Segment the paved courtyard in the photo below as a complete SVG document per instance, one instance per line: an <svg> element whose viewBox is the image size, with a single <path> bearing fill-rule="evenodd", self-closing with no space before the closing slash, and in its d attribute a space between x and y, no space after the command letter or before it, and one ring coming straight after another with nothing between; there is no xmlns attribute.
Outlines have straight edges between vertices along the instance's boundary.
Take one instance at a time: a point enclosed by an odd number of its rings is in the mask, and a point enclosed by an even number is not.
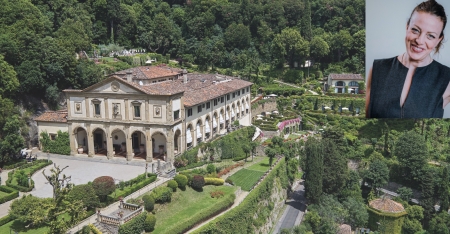
<svg viewBox="0 0 450 234"><path fill-rule="evenodd" d="M107 160L106 157L96 157L92 158L84 157L67 156L57 155L50 155L50 160L61 168L68 166L63 172L66 176L71 176L71 183L76 185L81 184L85 184L100 176L110 176L116 179L116 183L123 180L129 180L145 172L145 161L132 161L128 162L123 159L117 159ZM33 195L39 197L52 197L52 187L47 182L47 181L40 170L31 177L35 183L35 187L31 193ZM48 176L51 173L50 170L54 166L52 165L45 168L45 172ZM38 155L40 159L47 159L47 155L42 153ZM152 168L150 163L148 167L148 172L151 172ZM156 168L156 162L155 164L155 170Z"/></svg>

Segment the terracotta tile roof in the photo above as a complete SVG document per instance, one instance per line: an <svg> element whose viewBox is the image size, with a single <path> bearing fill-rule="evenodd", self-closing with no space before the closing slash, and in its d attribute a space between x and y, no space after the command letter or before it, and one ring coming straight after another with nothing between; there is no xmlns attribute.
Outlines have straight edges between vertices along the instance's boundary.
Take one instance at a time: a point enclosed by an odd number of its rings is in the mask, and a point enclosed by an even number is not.
<svg viewBox="0 0 450 234"><path fill-rule="evenodd" d="M67 122L67 109L63 110L57 111L47 111L43 113L39 116L33 119L36 121L47 122L59 122L63 123Z"/></svg>
<svg viewBox="0 0 450 234"><path fill-rule="evenodd" d="M131 72L133 75L133 79L145 80L150 79L156 79L164 77L177 76L181 73L180 69L171 68L166 66L140 66L142 67L137 67L124 70L111 74L123 78L125 78L127 73Z"/></svg>
<svg viewBox="0 0 450 234"><path fill-rule="evenodd" d="M341 226L340 224L337 234L352 234L351 227L350 225L346 224L342 224Z"/></svg>
<svg viewBox="0 0 450 234"><path fill-rule="evenodd" d="M399 213L405 211L405 210L402 204L399 203L387 198L381 198L373 200L369 203L369 206L378 210L389 213Z"/></svg>
<svg viewBox="0 0 450 234"><path fill-rule="evenodd" d="M332 80L364 80L360 74L333 74L333 73L328 76L330 76Z"/></svg>

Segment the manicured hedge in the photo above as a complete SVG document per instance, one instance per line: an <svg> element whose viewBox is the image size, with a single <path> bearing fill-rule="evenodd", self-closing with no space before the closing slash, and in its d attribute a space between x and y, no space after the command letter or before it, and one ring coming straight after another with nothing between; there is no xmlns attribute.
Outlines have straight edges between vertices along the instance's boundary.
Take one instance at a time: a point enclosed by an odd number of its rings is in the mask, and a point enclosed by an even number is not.
<svg viewBox="0 0 450 234"><path fill-rule="evenodd" d="M269 214L258 212L261 207L260 202L269 199L275 184L274 182L278 177L281 181L282 188L288 188L288 182L286 174L285 162L283 157L274 168L258 186L250 192L244 201L238 206L223 215L218 217L202 227L193 232L196 233L254 233L256 228L262 225L266 222L259 222L258 220L267 219ZM255 214L258 214L258 218L255 220Z"/></svg>
<svg viewBox="0 0 450 234"><path fill-rule="evenodd" d="M218 186L223 185L225 181L223 179L219 178L209 178L205 177L204 179L205 183L205 185L213 185Z"/></svg>
<svg viewBox="0 0 450 234"><path fill-rule="evenodd" d="M102 232L98 229L97 228L97 227L92 224L89 224L90 231L95 234L102 234Z"/></svg>
<svg viewBox="0 0 450 234"><path fill-rule="evenodd" d="M12 184L12 180L14 176L14 172L18 171L19 170L37 165L39 165L33 169L30 174L32 175L37 171L53 163L51 162L53 161L41 160L36 160L38 161L29 164L20 166L18 170L17 170L10 171L8 174L8 180L6 181L6 185L9 187L13 188L22 192L30 192L34 187L34 182L32 179L31 182L32 186L30 187L26 187L18 185Z"/></svg>
<svg viewBox="0 0 450 234"><path fill-rule="evenodd" d="M192 228L197 224L201 223L215 216L231 207L234 203L235 198L235 194L233 193L225 197L219 199L215 205L209 208L209 209L199 213L194 214L190 219L184 222L178 222L177 225L172 228L167 230L163 233L171 234L178 233L184 233ZM232 230L229 231L232 232Z"/></svg>
<svg viewBox="0 0 450 234"><path fill-rule="evenodd" d="M12 216L8 215L5 216L1 218L0 219L0 226L2 226L8 223L13 220L14 220Z"/></svg>
<svg viewBox="0 0 450 234"><path fill-rule="evenodd" d="M1 204L16 198L19 197L19 192L16 190L9 187L0 185L0 191L7 193L9 194L0 198L0 204Z"/></svg>
<svg viewBox="0 0 450 234"><path fill-rule="evenodd" d="M156 174L148 173L148 178L136 183L135 183L130 187L126 187L122 190L116 190L115 194L115 198L114 195L114 193L110 194L107 199L109 201L118 201L119 199L119 197L125 197L135 192L153 182L157 179L157 175Z"/></svg>
<svg viewBox="0 0 450 234"><path fill-rule="evenodd" d="M5 165L3 168L4 170L8 170L16 168L21 166L24 165L28 164L28 162L26 160L22 160L22 161L14 163L14 164L9 165Z"/></svg>
<svg viewBox="0 0 450 234"><path fill-rule="evenodd" d="M147 212L144 212L135 217L130 221L120 226L118 232L120 234L135 234L142 233L142 231L144 231L145 220L147 215Z"/></svg>

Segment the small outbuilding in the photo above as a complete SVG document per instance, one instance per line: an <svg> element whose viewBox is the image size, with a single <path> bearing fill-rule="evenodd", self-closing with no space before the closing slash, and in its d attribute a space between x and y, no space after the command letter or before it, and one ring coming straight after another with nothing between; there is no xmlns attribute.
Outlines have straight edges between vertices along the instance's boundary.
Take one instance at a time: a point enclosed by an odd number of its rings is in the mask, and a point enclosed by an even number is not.
<svg viewBox="0 0 450 234"><path fill-rule="evenodd" d="M383 198L376 199L369 202L368 210L369 214L369 228L374 231L379 230L382 226L386 233L396 234L400 234L404 219L407 214L403 206L403 205L388 198L383 197Z"/></svg>

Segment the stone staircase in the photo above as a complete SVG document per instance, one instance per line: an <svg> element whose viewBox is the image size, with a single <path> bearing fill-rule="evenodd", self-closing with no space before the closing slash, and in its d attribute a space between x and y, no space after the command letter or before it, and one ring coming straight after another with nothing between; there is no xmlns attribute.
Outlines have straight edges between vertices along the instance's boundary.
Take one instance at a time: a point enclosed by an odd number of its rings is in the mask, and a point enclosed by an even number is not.
<svg viewBox="0 0 450 234"><path fill-rule="evenodd" d="M176 176L176 169L175 168L166 172L166 176L164 177L168 178L172 178Z"/></svg>
<svg viewBox="0 0 450 234"><path fill-rule="evenodd" d="M100 222L97 222L93 225L104 234L118 234L118 231L119 227L114 225L104 223Z"/></svg>

